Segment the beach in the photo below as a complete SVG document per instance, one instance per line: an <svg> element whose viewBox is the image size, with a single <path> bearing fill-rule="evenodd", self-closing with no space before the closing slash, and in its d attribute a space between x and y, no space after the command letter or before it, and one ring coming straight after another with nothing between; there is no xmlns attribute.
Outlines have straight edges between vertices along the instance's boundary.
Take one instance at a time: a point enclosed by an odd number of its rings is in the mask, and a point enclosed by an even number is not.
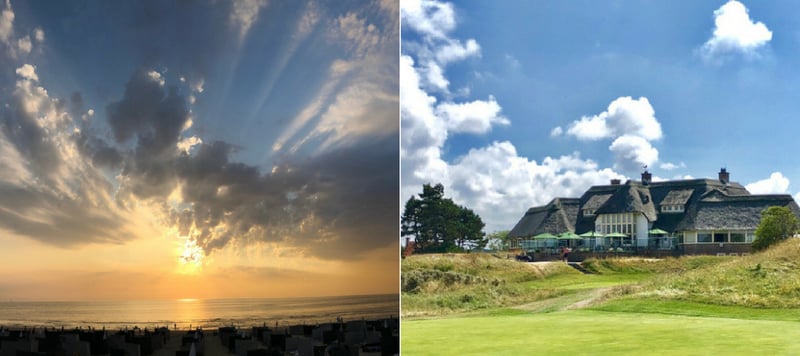
<svg viewBox="0 0 800 356"><path fill-rule="evenodd" d="M0 356L11 355L124 355L128 356L205 355L333 355L391 355L399 353L399 319L394 317L380 319L340 320L332 323L287 325L282 327L266 326L236 327L232 326L202 329L170 329L166 327L151 329L127 329L115 330L88 328L69 329L24 327L20 328L0 328Z"/></svg>

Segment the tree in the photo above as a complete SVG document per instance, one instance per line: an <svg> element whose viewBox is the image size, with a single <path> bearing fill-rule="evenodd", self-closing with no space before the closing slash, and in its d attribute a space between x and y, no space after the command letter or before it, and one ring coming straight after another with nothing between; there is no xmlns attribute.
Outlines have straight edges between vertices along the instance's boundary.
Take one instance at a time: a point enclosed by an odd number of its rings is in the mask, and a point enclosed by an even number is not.
<svg viewBox="0 0 800 356"><path fill-rule="evenodd" d="M431 185L424 184L422 193L412 197L406 202L404 211L401 221L401 235L415 238L415 247L418 252L448 252L469 249L483 248L487 242L482 230L485 225L479 216L470 209L458 205L448 198L444 198L444 188L442 184Z"/></svg>
<svg viewBox="0 0 800 356"><path fill-rule="evenodd" d="M752 245L754 250L762 250L789 237L793 236L800 228L800 221L797 217L788 207L772 206L761 212L761 221L755 232L756 238Z"/></svg>
<svg viewBox="0 0 800 356"><path fill-rule="evenodd" d="M502 230L500 231L495 231L491 233L487 234L486 239L488 243L493 250L504 250L509 248L510 242L508 237L510 230Z"/></svg>

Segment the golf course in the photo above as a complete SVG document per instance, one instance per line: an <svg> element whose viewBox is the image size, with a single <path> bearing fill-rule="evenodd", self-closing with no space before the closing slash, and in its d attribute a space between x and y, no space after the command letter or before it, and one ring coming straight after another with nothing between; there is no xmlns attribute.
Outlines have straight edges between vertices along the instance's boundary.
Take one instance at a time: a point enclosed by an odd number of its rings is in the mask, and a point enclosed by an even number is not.
<svg viewBox="0 0 800 356"><path fill-rule="evenodd" d="M402 297L401 352L408 355L483 354L668 354L676 355L700 354L800 354L800 271L797 264L800 259L800 239L790 239L763 252L741 257L689 256L662 259L614 258L586 260L582 265L591 274L584 274L562 262L525 263L507 259L505 255L479 254L448 254L410 256L402 261Z"/></svg>

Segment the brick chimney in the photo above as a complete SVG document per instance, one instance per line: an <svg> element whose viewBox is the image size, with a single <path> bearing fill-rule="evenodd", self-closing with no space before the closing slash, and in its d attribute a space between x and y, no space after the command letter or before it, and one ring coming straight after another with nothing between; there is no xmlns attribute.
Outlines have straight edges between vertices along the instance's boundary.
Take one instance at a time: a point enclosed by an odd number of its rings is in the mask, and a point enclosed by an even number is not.
<svg viewBox="0 0 800 356"><path fill-rule="evenodd" d="M727 172L726 168L721 168L719 173L718 174L720 182L721 182L724 184L725 184L729 183L730 179L730 175L729 172Z"/></svg>
<svg viewBox="0 0 800 356"><path fill-rule="evenodd" d="M652 174L647 171L645 166L645 171L641 174L641 178L642 184L647 185L648 185L651 183L652 179Z"/></svg>

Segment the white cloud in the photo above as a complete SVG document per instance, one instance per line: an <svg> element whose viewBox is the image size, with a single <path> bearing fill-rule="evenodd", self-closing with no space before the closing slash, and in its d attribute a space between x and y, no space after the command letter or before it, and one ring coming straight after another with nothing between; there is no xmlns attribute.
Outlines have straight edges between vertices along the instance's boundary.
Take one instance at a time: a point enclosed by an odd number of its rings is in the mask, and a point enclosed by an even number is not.
<svg viewBox="0 0 800 356"><path fill-rule="evenodd" d="M34 81L38 81L39 80L38 76L35 72L35 67L29 64L24 64L24 65L16 69L16 74L22 77L23 78Z"/></svg>
<svg viewBox="0 0 800 356"><path fill-rule="evenodd" d="M452 4L430 0L414 1L401 1L401 16L404 26L416 31L422 35L423 39L422 43L407 42L404 46L408 52L415 54L416 71L422 74L422 87L427 90L437 91L449 95L449 82L445 77L445 68L449 63L462 60L471 57L480 57L481 47L475 39L468 39L463 44L461 40L448 37L448 33L455 28L456 20Z"/></svg>
<svg viewBox="0 0 800 356"><path fill-rule="evenodd" d="M176 144L178 149L188 154L190 153L191 148L202 143L202 139L199 138L195 136L191 136L191 137L184 138L182 139Z"/></svg>
<svg viewBox="0 0 800 356"><path fill-rule="evenodd" d="M741 3L735 0L731 0L718 9L714 11L715 23L715 28L712 37L702 46L701 51L703 55L707 60L717 55L730 52L739 52L750 55L754 54L757 49L763 46L772 39L772 33L763 22L753 22L748 13L748 9Z"/></svg>
<svg viewBox="0 0 800 356"><path fill-rule="evenodd" d="M148 72L147 73L148 77L153 81L157 83L161 86L163 87L165 84L165 80L159 72L152 70Z"/></svg>
<svg viewBox="0 0 800 356"><path fill-rule="evenodd" d="M243 39L257 19L261 9L267 6L267 0L234 0L232 6L232 10L229 17L229 22L238 30L239 40Z"/></svg>
<svg viewBox="0 0 800 356"><path fill-rule="evenodd" d="M680 164L675 164L670 162L666 162L659 165L660 168L664 170L668 170L668 171L686 167L685 163L683 162L678 163Z"/></svg>
<svg viewBox="0 0 800 356"><path fill-rule="evenodd" d="M653 147L648 141L641 137L632 135L623 135L614 140L609 148L610 151L614 153L614 168L626 172L633 172L641 170L642 166L649 166L658 161L658 150Z"/></svg>
<svg viewBox="0 0 800 356"><path fill-rule="evenodd" d="M465 46L459 40L450 40L444 45L438 48L435 53L435 56L438 63L446 64L452 62L462 60L469 57L480 55L480 47L474 39L468 39Z"/></svg>
<svg viewBox="0 0 800 356"><path fill-rule="evenodd" d="M643 96L637 99L627 96L617 98L609 104L607 110L599 114L591 116L585 116L569 125L566 134L582 140L614 139L608 150L614 153L615 162L614 167L625 172L638 172L643 165L652 165L658 161L658 150L652 146L651 141L662 139L661 125L655 115L655 111L647 98ZM551 136L555 137L565 133L559 125L551 131Z"/></svg>
<svg viewBox="0 0 800 356"><path fill-rule="evenodd" d="M8 44L13 33L13 23L15 16L10 4L9 0L5 1L6 8L0 14L0 42Z"/></svg>
<svg viewBox="0 0 800 356"><path fill-rule="evenodd" d="M424 35L434 38L445 38L448 32L455 28L455 16L452 4L426 0L405 0L400 2L401 17L403 24L408 26L415 31Z"/></svg>
<svg viewBox="0 0 800 356"><path fill-rule="evenodd" d="M18 48L19 52L23 54L27 54L31 52L32 48L32 43L30 37L31 36L25 36L25 37L18 39L17 44L18 42Z"/></svg>
<svg viewBox="0 0 800 356"><path fill-rule="evenodd" d="M784 176L779 172L773 172L768 178L751 183L746 185L745 188L753 194L784 194L788 193L788 189L790 182L788 178Z"/></svg>
<svg viewBox="0 0 800 356"><path fill-rule="evenodd" d="M36 41L40 43L44 41L45 39L45 33L41 28L37 27L34 31L34 37Z"/></svg>
<svg viewBox="0 0 800 356"><path fill-rule="evenodd" d="M477 100L465 103L453 103L449 102L438 105L435 110L438 117L445 120L448 129L454 132L461 132L479 134L486 133L490 131L493 124L509 125L510 121L506 118L500 115L501 108L494 97L490 96L488 101Z"/></svg>
<svg viewBox="0 0 800 356"><path fill-rule="evenodd" d="M635 135L648 140L656 140L662 137L661 126L655 116L655 112L648 99L644 97L635 100L630 97L619 97L610 103L607 110L599 114L589 117L583 117L579 120L572 123L566 133L582 140L596 140L627 135Z"/></svg>

